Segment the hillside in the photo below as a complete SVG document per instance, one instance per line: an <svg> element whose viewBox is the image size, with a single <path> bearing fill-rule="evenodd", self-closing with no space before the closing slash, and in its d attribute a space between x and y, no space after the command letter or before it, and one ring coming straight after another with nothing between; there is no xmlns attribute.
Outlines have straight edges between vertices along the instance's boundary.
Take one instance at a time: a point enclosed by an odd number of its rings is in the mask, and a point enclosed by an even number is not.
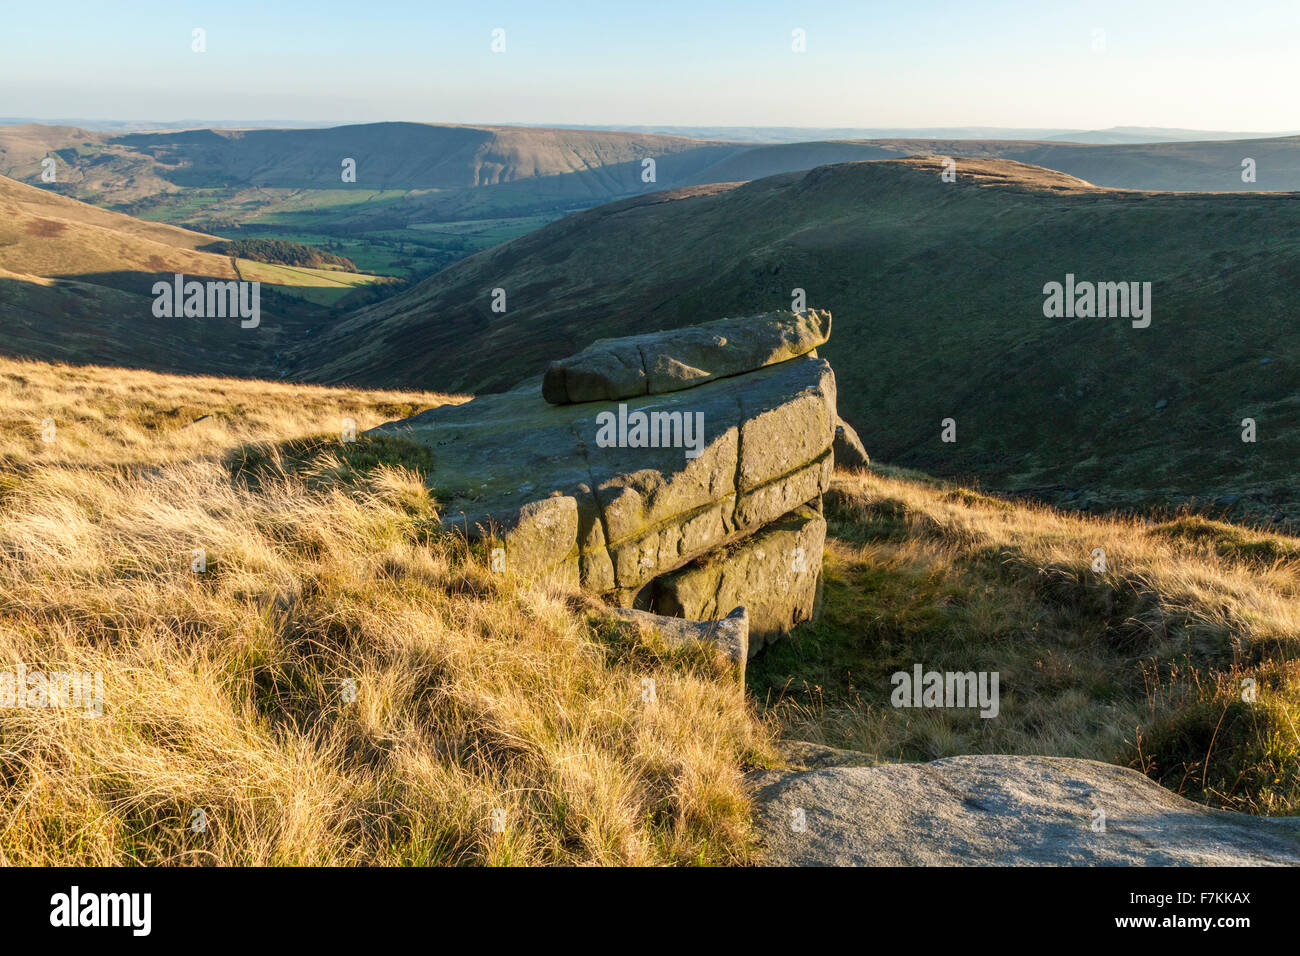
<svg viewBox="0 0 1300 956"><path fill-rule="evenodd" d="M129 214L237 238L260 237L309 243L354 260L367 270L394 276L426 275L467 254L527 232L574 209L683 183L744 146L679 137L609 131L400 123L374 123L319 129L188 130L119 134L33 125L0 127L0 174L41 186L41 159L54 157L58 180L47 188ZM642 182L643 158L657 162L655 181ZM343 182L343 160L355 161L355 181Z"/></svg>
<svg viewBox="0 0 1300 956"><path fill-rule="evenodd" d="M68 127L28 125L0 126L0 173L27 181L39 179L41 159L52 153L59 161L59 169L77 174L59 179L103 191L108 202L139 195L138 185L126 181L108 160L136 164L132 172L147 170L174 186L207 188L234 185L289 189L330 188L341 185L341 162L345 157L357 160L357 186L374 190L457 189L575 173L632 163L648 155L669 155L719 144L681 137L606 131L584 131L521 127L460 126L413 123L372 123L320 129L190 130L115 135ZM90 157L97 161L83 165L78 160Z"/></svg>
<svg viewBox="0 0 1300 956"><path fill-rule="evenodd" d="M458 189L576 173L596 168L629 165L647 155L669 155L710 145L699 140L647 134L512 127L451 126L415 123L376 123L321 129L228 131L214 130L124 135L111 142L150 157L162 165L174 168L173 181L183 185L207 186L222 180L267 187L308 188L340 183L340 161L347 156L357 160L358 184L384 189Z"/></svg>
<svg viewBox="0 0 1300 956"><path fill-rule="evenodd" d="M714 185L626 200L568 217L528 236L460 262L409 291L340 322L294 358L296 372L322 381L387 382L470 391L501 389L542 370L550 356L578 350L599 337L691 324L705 316L750 314L789 306L792 288L806 289L807 305L833 311L836 331L825 351L840 381L840 409L880 459L948 476L977 476L991 488L1033 492L1087 509L1190 501L1263 520L1293 521L1300 513L1290 464L1300 457L1300 415L1293 362L1300 332L1290 320L1300 244L1300 202L1296 196L1167 194L1104 190L1061 174L999 160L962 161L956 183L943 183L936 159L833 165L737 185ZM1154 317L1149 328L1134 329L1126 319L1044 318L1044 285L1069 274L1095 281L1151 281ZM1259 441L1243 444L1240 423L1249 416L1259 423ZM956 444L940 442L941 421L952 416L958 424ZM507 313L491 312L492 289L507 290Z"/></svg>
<svg viewBox="0 0 1300 956"><path fill-rule="evenodd" d="M707 657L616 642L564 594L530 590L434 531L437 505L420 479L429 457L398 441L339 441L345 418L364 429L454 399L424 392L365 392L206 377L192 378L0 359L0 665L102 674L104 717L93 720L36 708L0 707L0 865L579 865L745 864L756 858L742 771L772 762L771 730L754 715L733 677ZM641 700L646 679L660 688L653 707ZM295 471L292 457L309 453L311 468ZM41 440L46 417L56 424L53 442Z"/></svg>
<svg viewBox="0 0 1300 956"><path fill-rule="evenodd" d="M854 142L795 143L755 147L721 160L691 182L721 182L755 178L827 164L924 155L952 157L1004 159L1059 171L1102 187L1170 191L1223 192L1300 190L1300 136L1231 141L1088 144L1039 141L893 138ZM1249 157L1256 161L1254 182L1242 181L1242 160Z"/></svg>
<svg viewBox="0 0 1300 956"><path fill-rule="evenodd" d="M0 228L0 266L15 272L24 271L36 275L62 275L108 271L115 263L126 271L143 269L153 259L188 266L184 271L216 270L211 275L234 275L229 259L199 251L200 247L217 241L216 237L160 223L142 221L6 178L0 178L0 202L5 216Z"/></svg>
<svg viewBox="0 0 1300 956"><path fill-rule="evenodd" d="M746 693L723 661L618 636L603 625L592 599L489 572L484 553L436 533L438 508L426 485L430 452L394 436L340 442L345 419L364 429L460 398L432 393L343 389L0 360L0 660L102 674L105 719L53 718L38 709L1 709L0 865L727 864L762 862L747 771L786 765L777 734L856 748L862 762L929 759L967 752L1085 756L1133 766L1198 802L1275 815L1297 812L1297 539L1193 518L1153 524L1082 519L892 470L838 474L826 507L830 533L823 614L753 660ZM887 707L891 670L929 665L1001 673L1001 720L952 711L916 713ZM1089 570L1094 546L1108 548L1108 572ZM1258 681L1258 700L1240 700L1244 677ZM208 826L190 827L199 808Z"/></svg>
<svg viewBox="0 0 1300 956"><path fill-rule="evenodd" d="M752 131L736 131L742 141L596 129L445 125L387 122L324 128L175 130L122 133L36 125L0 126L0 174L140 218L234 238L307 243L354 262L365 271L416 281L476 252L528 233L567 214L611 201L683 187L750 180L828 164L927 155L1003 158L1061 171L1103 186L1164 190L1231 191L1300 190L1300 137L1138 143L1142 130L1108 131L1100 144L1040 140L979 138L906 138L844 139L854 131L809 131L838 137L806 142L755 143ZM1248 157L1257 161L1255 182L1241 181L1241 162ZM54 159L57 182L41 182L41 161ZM355 181L342 181L344 159L355 161ZM654 177L643 180L645 160L654 160Z"/></svg>
<svg viewBox="0 0 1300 956"><path fill-rule="evenodd" d="M341 271L280 266L220 255L203 250L220 243L219 237L121 215L0 176L0 354L75 361L115 362L127 366L181 371L277 374L276 352L303 335L333 305L357 287L374 282L376 277ZM159 318L153 315L153 284L162 279L170 281L177 272L192 278L237 279L262 282L266 322L255 329L240 329L239 321Z"/></svg>
<svg viewBox="0 0 1300 956"><path fill-rule="evenodd" d="M641 159L652 156L666 164L658 182L677 184L741 146L679 137L607 131L401 123L373 123L321 129L192 130L114 135L66 127L0 126L0 173L33 184L40 181L41 161L47 154L56 158L60 187L87 201L180 221L199 217L253 219L299 208L295 201L304 190L322 193L325 207L411 202L413 211L427 210L431 192L458 192L527 181L531 190L511 190L501 204L516 206L576 201L590 205L643 190ZM342 182L342 160L355 160L356 182Z"/></svg>
<svg viewBox="0 0 1300 956"><path fill-rule="evenodd" d="M839 474L827 504L828 533L823 614L788 641L769 648L749 669L750 692L773 708L787 737L863 752L880 762L925 761L963 754L1018 754L1091 759L1133 767L1177 793L1214 806L1273 816L1300 812L1299 651L1300 539L1185 515L1158 522L1082 518L1028 502L1002 500L913 472L874 467L871 472ZM890 675L919 663L939 671L994 671L1000 675L998 719L984 719L970 710L894 708ZM1098 571L1093 549L1105 549L1106 568ZM1254 680L1256 699L1243 701L1242 688Z"/></svg>

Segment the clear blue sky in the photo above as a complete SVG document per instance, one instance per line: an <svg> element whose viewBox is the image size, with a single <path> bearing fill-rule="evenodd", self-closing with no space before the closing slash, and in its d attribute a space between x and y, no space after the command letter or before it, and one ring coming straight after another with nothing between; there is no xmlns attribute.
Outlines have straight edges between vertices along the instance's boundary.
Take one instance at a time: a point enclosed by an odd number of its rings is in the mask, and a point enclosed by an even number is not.
<svg viewBox="0 0 1300 956"><path fill-rule="evenodd" d="M0 115L128 120L395 120L506 123L845 126L991 126L1093 128L1126 125L1269 131L1300 128L1300 2L1296 0L1069 2L1030 0L779 3L774 2L511 0L448 3L389 0L290 2L11 2L4 5L0 46ZM207 53L190 51L194 28L206 30ZM491 30L506 30L506 52L491 52ZM806 30L807 52L791 52L793 29ZM1101 49L1093 49L1096 30L1105 31Z"/></svg>

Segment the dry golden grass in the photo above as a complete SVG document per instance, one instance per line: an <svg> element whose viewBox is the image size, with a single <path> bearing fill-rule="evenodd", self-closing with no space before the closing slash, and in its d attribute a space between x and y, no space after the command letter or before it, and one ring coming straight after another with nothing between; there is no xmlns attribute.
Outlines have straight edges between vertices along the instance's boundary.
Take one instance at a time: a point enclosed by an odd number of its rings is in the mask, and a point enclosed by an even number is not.
<svg viewBox="0 0 1300 956"><path fill-rule="evenodd" d="M406 451L363 441L331 450L344 416L362 429L447 399L430 394L367 392L1 361L0 389L0 668L103 673L104 715L89 719L68 708L0 709L0 864L653 864L750 862L755 850L742 771L773 759L770 733L717 660L656 650L608 632L570 596L489 573L477 554L434 533L436 506L416 473L388 462ZM310 468L287 459L290 438L315 442ZM55 419L55 442L41 441L41 421ZM196 548L206 551L206 572L190 569Z"/></svg>
<svg viewBox="0 0 1300 956"><path fill-rule="evenodd" d="M406 391L361 390L202 376L183 376L91 366L76 366L0 358L0 460L7 474L58 465L100 469L153 466L208 457L216 459L239 446L319 435L340 436L345 418L354 420L358 432L439 404L464 401L468 397ZM42 441L43 421L53 420L56 430L54 443Z"/></svg>
<svg viewBox="0 0 1300 956"><path fill-rule="evenodd" d="M1177 791L1213 804L1260 813L1300 813L1300 539L1188 516L1164 522L1080 518L1043 506L990 498L958 487L887 469L886 473L840 474L828 503L830 526L825 609L799 642L776 646L749 670L758 693L771 695L792 736L870 752L885 760L924 760L964 753L1044 754L1098 759L1135 766ZM1002 712L993 720L969 711L891 708L889 675L919 663L937 671L998 671ZM1257 701L1242 701L1242 680L1257 681ZM1105 548L1106 571L1093 571L1096 548Z"/></svg>
<svg viewBox="0 0 1300 956"><path fill-rule="evenodd" d="M0 360L0 669L102 673L105 714L88 719L72 708L0 708L0 864L737 864L758 856L743 771L776 762L772 727L714 658L664 650L611 630L575 596L488 572L481 553L436 533L436 506L419 476L428 453L398 441L338 441L345 417L364 429L457 397L325 388ZM828 505L827 601L821 619L752 662L749 677L790 735L903 760L982 752L1062 754L1133 764L1189 797L1259 813L1299 810L1300 540L1191 517L1157 523L1079 518L899 473L840 475ZM1000 717L889 708L889 673L919 663L937 670L999 670ZM1241 701L1242 678L1258 681L1258 700ZM1106 548L1107 571L1091 569L1096 547ZM44 420L54 421L53 443L41 440ZM207 570L191 570L200 547Z"/></svg>

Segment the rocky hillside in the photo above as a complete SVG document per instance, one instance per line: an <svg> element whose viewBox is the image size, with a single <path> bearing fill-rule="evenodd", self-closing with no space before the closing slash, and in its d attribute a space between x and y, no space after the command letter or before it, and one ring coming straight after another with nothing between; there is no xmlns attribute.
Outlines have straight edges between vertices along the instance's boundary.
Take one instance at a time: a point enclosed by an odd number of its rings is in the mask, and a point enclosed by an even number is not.
<svg viewBox="0 0 1300 956"><path fill-rule="evenodd" d="M826 562L809 559L804 576L824 579L822 610L753 656L741 689L731 660L714 653L735 634L736 617L677 632L635 616L631 627L579 580L538 582L515 572L509 539L502 571L485 545L442 533L458 516L447 463L473 459L456 444L491 442L494 426L476 399L430 443L393 433L386 421L421 422L460 398L0 361L0 659L61 662L103 675L106 722L56 718L32 708L0 708L6 756L0 859L4 864L713 864L871 862L1286 862L1295 858L1293 826L1258 818L1294 813L1300 803L1295 754L1296 539L1212 522L1104 522L996 499L909 473L840 471L824 500ZM674 397L683 410L726 387L756 402L741 428L795 448L806 429L777 427L828 401L825 389L760 409L774 379L824 363L777 349L760 369L721 364L713 327L688 362L644 363L678 388L620 399L637 411ZM891 707L891 673L916 666L1001 673L999 713ZM684 454L666 471L639 446L604 448L625 470L598 490L611 502L681 501L693 476ZM670 573L723 583L713 594L789 595L767 565L726 549ZM535 379L530 396L569 425L620 397L549 403ZM614 381L587 356L563 364L563 387ZM802 547L783 518L738 541ZM780 467L756 441L728 476ZM198 834L178 825L199 807L215 825ZM711 476L726 429L696 458ZM515 441L516 467L546 457ZM502 481L483 501L529 491ZM1253 811L1251 818L1206 812L1204 804ZM1106 840L1093 829L1098 808L1107 815ZM1102 546L1110 564L1099 573L1091 549ZM702 612L719 618L729 597Z"/></svg>
<svg viewBox="0 0 1300 956"><path fill-rule="evenodd" d="M500 389L541 370L557 352L576 351L598 337L688 325L715 314L742 315L789 307L796 289L837 316L836 335L823 352L838 371L843 416L861 428L874 456L942 475L976 477L991 487L1032 492L1086 508L1195 502L1256 519L1286 521L1300 515L1289 464L1300 455L1300 423L1293 397L1299 379L1289 357L1300 345L1290 312L1300 250L1300 205L1292 195L1179 195L1103 190L1059 173L999 160L962 161L954 183L943 182L938 160L905 160L831 166L729 186L706 186L623 201L581 213L449 268L406 293L336 324L295 361L298 373L326 381L399 382L470 391ZM1130 318L1046 317L1044 286L1079 280L1152 283L1150 327L1134 328ZM1255 443L1241 441L1246 417L1262 428ZM494 289L503 290L506 312L493 311ZM955 422L954 443L941 440L948 418Z"/></svg>

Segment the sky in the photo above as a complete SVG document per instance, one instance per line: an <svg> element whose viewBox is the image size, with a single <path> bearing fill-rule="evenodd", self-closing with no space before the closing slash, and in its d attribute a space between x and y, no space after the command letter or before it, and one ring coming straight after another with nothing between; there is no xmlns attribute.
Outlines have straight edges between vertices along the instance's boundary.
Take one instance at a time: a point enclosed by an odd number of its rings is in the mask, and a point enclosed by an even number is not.
<svg viewBox="0 0 1300 956"><path fill-rule="evenodd" d="M1300 128L1300 2L1173 0L1073 3L1051 0L791 2L564 0L441 2L223 0L219 2L5 2L0 36L0 116L170 122L182 120L409 121L570 125L642 125L866 127L1004 126L1073 129L1149 126L1265 132ZM504 30L504 52L492 51L493 30ZM204 30L205 52L194 52L194 30ZM796 29L804 32L805 51L794 50Z"/></svg>

